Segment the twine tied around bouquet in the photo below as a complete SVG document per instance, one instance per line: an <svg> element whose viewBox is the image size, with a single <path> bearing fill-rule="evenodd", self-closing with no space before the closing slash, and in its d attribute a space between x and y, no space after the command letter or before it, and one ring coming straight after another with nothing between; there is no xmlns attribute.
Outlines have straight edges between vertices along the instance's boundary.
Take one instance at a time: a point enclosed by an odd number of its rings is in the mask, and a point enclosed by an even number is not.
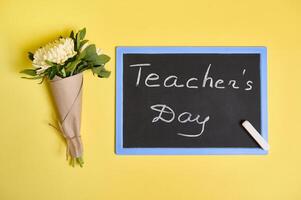
<svg viewBox="0 0 301 200"><path fill-rule="evenodd" d="M77 137L80 138L81 138L80 134L79 136L75 136L70 138L66 137L62 128L62 126L59 120L57 120L57 124L59 125L59 128L58 128L54 125L52 123L48 123L48 125L52 127L58 131L60 133L61 133L64 138L65 138L66 142L66 160L70 159L69 158L69 154L71 154L70 151L70 142L69 144L68 140L71 140Z"/></svg>

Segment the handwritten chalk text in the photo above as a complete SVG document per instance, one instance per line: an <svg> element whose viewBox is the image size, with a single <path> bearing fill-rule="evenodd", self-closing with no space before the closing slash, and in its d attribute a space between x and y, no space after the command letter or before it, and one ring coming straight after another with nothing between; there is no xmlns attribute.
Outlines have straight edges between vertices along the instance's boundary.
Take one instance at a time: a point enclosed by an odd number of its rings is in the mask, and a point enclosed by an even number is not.
<svg viewBox="0 0 301 200"><path fill-rule="evenodd" d="M155 110L157 115L153 118L152 123L155 123L161 121L165 123L170 123L176 120L180 123L182 124L187 123L194 123L201 126L201 130L197 133L192 134L186 133L176 133L179 135L185 137L198 137L202 135L205 129L205 124L209 121L210 117L211 116L207 116L203 119L199 119L202 117L198 114L193 116L193 114L189 112L183 112L178 115L175 112L172 108L164 104L155 104L157 105L153 105L150 107L154 112Z"/></svg>
<svg viewBox="0 0 301 200"><path fill-rule="evenodd" d="M163 78L158 74L153 72L146 75L144 80L142 80L142 67L151 67L151 63L140 63L134 64L129 66L133 68L139 67L136 80L136 87L137 87L144 83L145 86L151 88L159 87L172 88L186 88L190 89L209 88L221 89L230 88L237 90L242 89L246 91L249 91L253 89L253 80L247 80L241 83L237 80L233 79L228 80L224 80L220 78L214 78L210 72L214 70L212 64L208 64L205 74L201 78L195 77L190 77L184 80L180 80L177 76L173 74ZM246 75L247 71L246 69L243 69L242 76Z"/></svg>

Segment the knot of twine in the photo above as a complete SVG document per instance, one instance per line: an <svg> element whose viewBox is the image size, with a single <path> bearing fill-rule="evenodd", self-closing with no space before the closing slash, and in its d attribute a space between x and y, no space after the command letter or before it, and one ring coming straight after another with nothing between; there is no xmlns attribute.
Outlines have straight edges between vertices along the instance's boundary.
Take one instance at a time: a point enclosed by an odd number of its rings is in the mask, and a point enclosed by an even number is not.
<svg viewBox="0 0 301 200"><path fill-rule="evenodd" d="M70 159L69 158L70 153L72 155L70 151L70 145L73 145L72 149L76 150L75 151L75 155L77 155L80 153L77 151L76 144L75 146L73 141L72 143L73 140L77 138L81 139L81 135L78 136L76 135L72 137L66 136L66 135L63 130L62 126L59 120L57 120L57 124L59 125L59 128L58 128L54 125L50 123L47 124L52 127L58 131L60 133L61 133L64 138L65 138L66 142L66 160Z"/></svg>

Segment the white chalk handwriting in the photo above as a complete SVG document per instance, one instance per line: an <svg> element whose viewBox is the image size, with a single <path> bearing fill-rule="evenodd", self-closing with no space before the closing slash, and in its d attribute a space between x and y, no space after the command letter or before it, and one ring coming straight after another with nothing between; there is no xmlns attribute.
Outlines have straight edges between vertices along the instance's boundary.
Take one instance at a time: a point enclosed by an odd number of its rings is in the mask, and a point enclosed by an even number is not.
<svg viewBox="0 0 301 200"><path fill-rule="evenodd" d="M177 75L173 74L163 77L158 74L154 72L149 73L145 76L144 81L144 86L151 88L155 87L176 88L180 88L197 89L202 88L223 89L229 88L232 89L237 90L241 89L247 91L251 91L253 88L253 84L254 84L252 80L245 80L243 81L234 79L226 80L219 78L214 78L210 73L213 69L212 64L209 64L204 75L200 75L199 77L189 77L185 79L179 80ZM143 67L151 67L151 63L140 63L136 64L133 64L129 66L134 69L138 67L137 77L135 85L137 87L141 86L142 72ZM243 69L242 73L242 77L245 77L247 73L247 69Z"/></svg>

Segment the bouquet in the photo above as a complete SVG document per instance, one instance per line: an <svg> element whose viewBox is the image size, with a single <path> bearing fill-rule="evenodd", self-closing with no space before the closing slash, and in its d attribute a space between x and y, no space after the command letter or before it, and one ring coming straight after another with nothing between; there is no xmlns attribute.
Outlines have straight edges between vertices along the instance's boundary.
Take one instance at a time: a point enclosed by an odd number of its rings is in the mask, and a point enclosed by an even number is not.
<svg viewBox="0 0 301 200"><path fill-rule="evenodd" d="M93 44L88 44L88 40L85 39L86 29L84 28L75 34L72 30L69 37L60 37L56 40L38 49L33 53L29 52L28 56L32 63L34 68L21 71L21 73L29 75L21 78L32 79L41 79L40 84L46 79L49 83L51 90L57 109L59 117L58 123L59 127L57 128L63 135L66 140L67 146L67 160L69 154L72 158L70 159L72 166L76 161L82 168L83 164L83 147L80 132L81 110L83 79L82 71L91 70L93 74L100 78L107 78L110 76L110 72L105 69L105 65L110 59L110 57L104 54Z"/></svg>

